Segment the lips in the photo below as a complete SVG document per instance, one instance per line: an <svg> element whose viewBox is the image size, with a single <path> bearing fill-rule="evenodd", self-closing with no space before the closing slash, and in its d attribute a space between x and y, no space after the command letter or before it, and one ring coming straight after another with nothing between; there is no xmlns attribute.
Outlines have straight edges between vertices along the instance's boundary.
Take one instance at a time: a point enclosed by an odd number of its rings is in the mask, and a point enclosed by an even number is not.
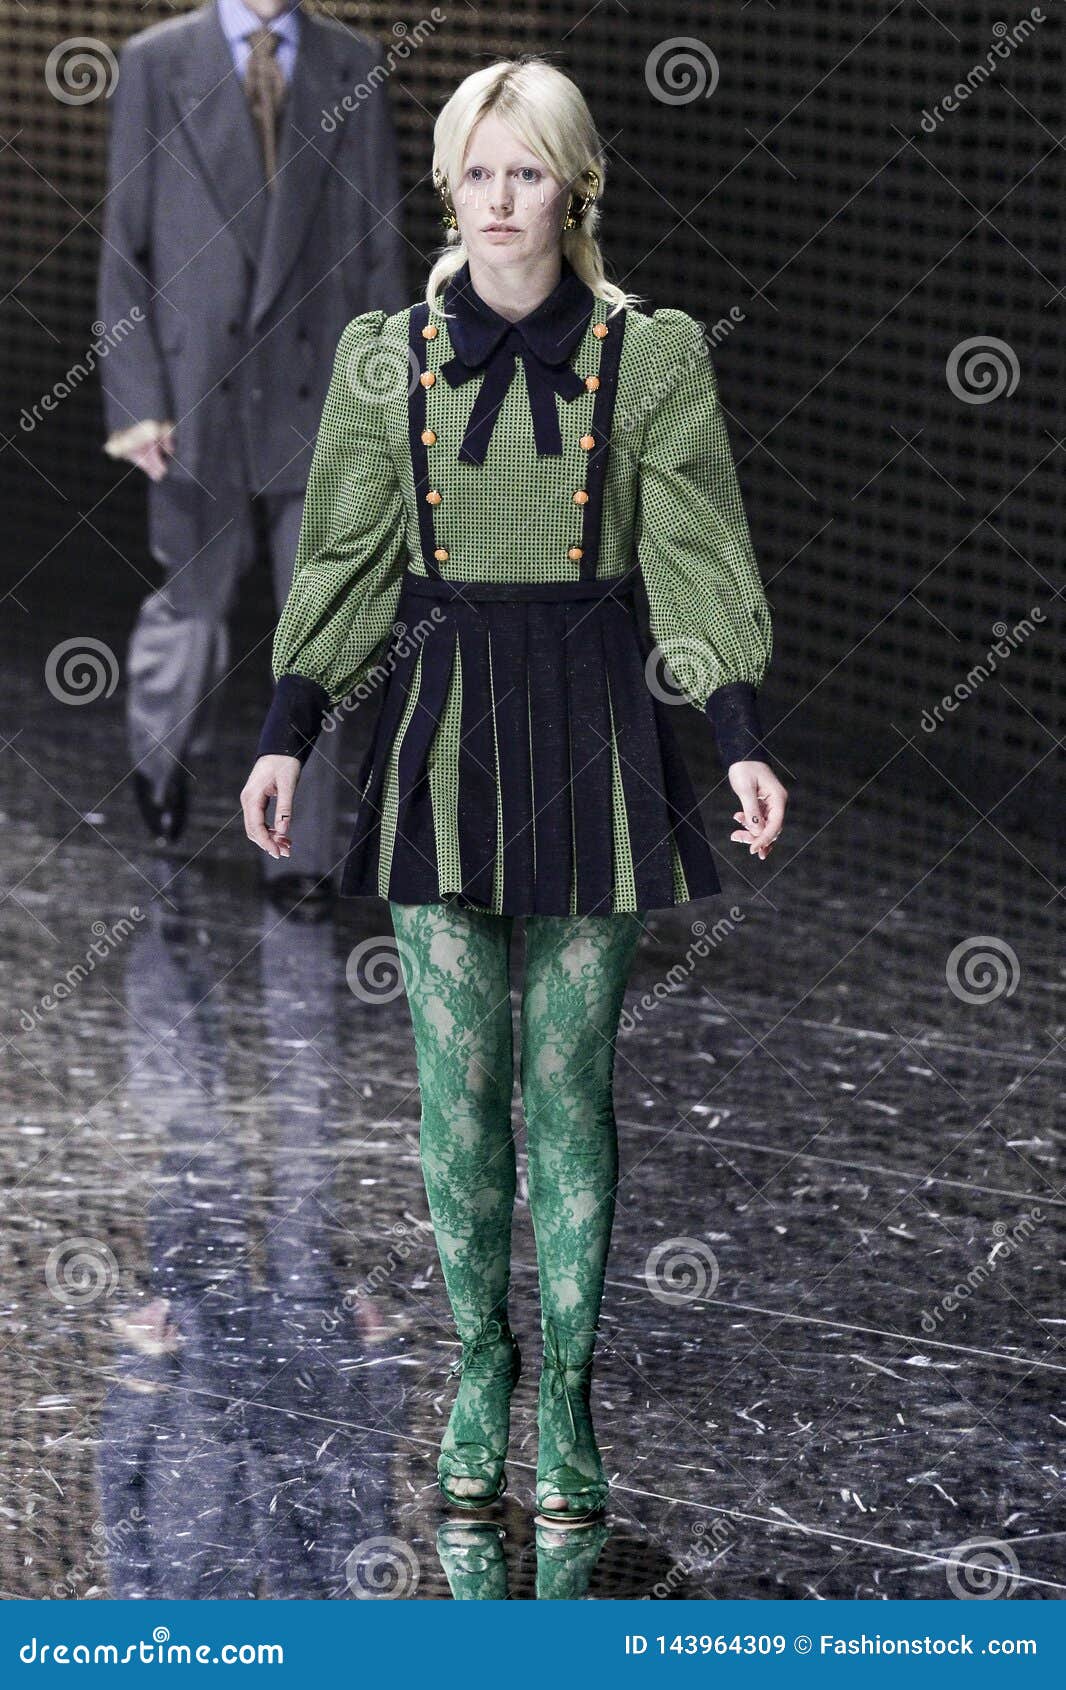
<svg viewBox="0 0 1066 1690"><path fill-rule="evenodd" d="M518 232L517 227L510 225L493 224L485 227L483 232Z"/></svg>

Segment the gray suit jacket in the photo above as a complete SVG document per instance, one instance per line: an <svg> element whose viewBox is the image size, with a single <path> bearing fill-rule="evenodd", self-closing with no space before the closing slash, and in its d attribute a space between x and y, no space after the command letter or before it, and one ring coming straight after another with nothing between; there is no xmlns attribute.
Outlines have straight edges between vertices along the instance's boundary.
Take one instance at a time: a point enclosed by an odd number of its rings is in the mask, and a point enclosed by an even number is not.
<svg viewBox="0 0 1066 1690"><path fill-rule="evenodd" d="M258 136L217 15L216 0L196 11L158 23L130 38L121 49L113 112L97 305L110 348L102 365L104 409L109 434L145 419L175 421L175 451L167 475L215 491L237 487L277 493L304 491L337 343L347 321L370 308L398 311L408 300L405 244L400 233L401 189L386 80L366 80L382 59L375 41L331 20L303 13L300 42L280 124L277 186L267 192Z"/></svg>

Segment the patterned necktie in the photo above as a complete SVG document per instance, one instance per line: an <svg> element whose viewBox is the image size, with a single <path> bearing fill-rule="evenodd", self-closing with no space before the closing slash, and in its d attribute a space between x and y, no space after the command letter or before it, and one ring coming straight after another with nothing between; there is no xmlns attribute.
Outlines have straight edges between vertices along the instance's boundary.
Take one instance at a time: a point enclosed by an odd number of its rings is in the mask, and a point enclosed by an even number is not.
<svg viewBox="0 0 1066 1690"><path fill-rule="evenodd" d="M281 38L268 26L263 25L247 33L244 38L249 43L251 50L245 69L244 86L254 120L259 133L268 190L275 186L278 120L285 92L285 78L276 57Z"/></svg>

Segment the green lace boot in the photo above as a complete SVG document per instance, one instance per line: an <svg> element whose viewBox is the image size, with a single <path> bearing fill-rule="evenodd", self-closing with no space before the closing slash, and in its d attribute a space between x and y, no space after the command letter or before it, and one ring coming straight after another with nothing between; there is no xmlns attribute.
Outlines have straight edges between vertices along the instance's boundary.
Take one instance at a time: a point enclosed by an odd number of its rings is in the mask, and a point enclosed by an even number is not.
<svg viewBox="0 0 1066 1690"><path fill-rule="evenodd" d="M609 1488L593 1430L590 1408L592 1360L589 1331L568 1332L549 1317L543 1318L544 1356L539 1388L538 1413L539 1440L536 1484L537 1520L544 1523L581 1523L593 1520L605 1507ZM547 1506L549 1499L562 1496L566 1507Z"/></svg>
<svg viewBox="0 0 1066 1690"><path fill-rule="evenodd" d="M503 1317L489 1315L471 1339L462 1341L462 1357L451 1367L449 1376L460 1375L459 1388L441 1445L437 1471L439 1487L449 1503L458 1508L478 1510L496 1501L506 1491L505 1463L509 1438L511 1393L521 1374L521 1353L517 1342ZM477 1482L477 1493L457 1493L450 1484L458 1478Z"/></svg>

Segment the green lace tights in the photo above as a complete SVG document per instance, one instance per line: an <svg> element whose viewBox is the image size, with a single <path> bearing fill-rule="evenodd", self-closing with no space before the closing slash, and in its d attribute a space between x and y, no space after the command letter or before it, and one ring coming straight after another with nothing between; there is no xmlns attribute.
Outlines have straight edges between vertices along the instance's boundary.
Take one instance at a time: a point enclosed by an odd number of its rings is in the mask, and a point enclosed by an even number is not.
<svg viewBox="0 0 1066 1690"><path fill-rule="evenodd" d="M390 906L412 1020L421 1097L420 1160L445 1283L463 1350L470 1385L442 1445L453 1473L468 1471L467 1496L487 1494L485 1474L502 1464L508 1430L493 1407L517 1376L508 1316L512 1216L516 1185L515 1145L512 1130L513 1054L509 959L514 918L447 904L410 905L392 902ZM535 1236L546 1364L541 1382L539 1500L557 1469L601 1485L602 1472L588 1420L588 1385L614 1214L618 1151L612 1091L615 1035L643 917L625 913L614 916L525 916L525 976L521 1007L520 1081L526 1126L529 1198Z"/></svg>

